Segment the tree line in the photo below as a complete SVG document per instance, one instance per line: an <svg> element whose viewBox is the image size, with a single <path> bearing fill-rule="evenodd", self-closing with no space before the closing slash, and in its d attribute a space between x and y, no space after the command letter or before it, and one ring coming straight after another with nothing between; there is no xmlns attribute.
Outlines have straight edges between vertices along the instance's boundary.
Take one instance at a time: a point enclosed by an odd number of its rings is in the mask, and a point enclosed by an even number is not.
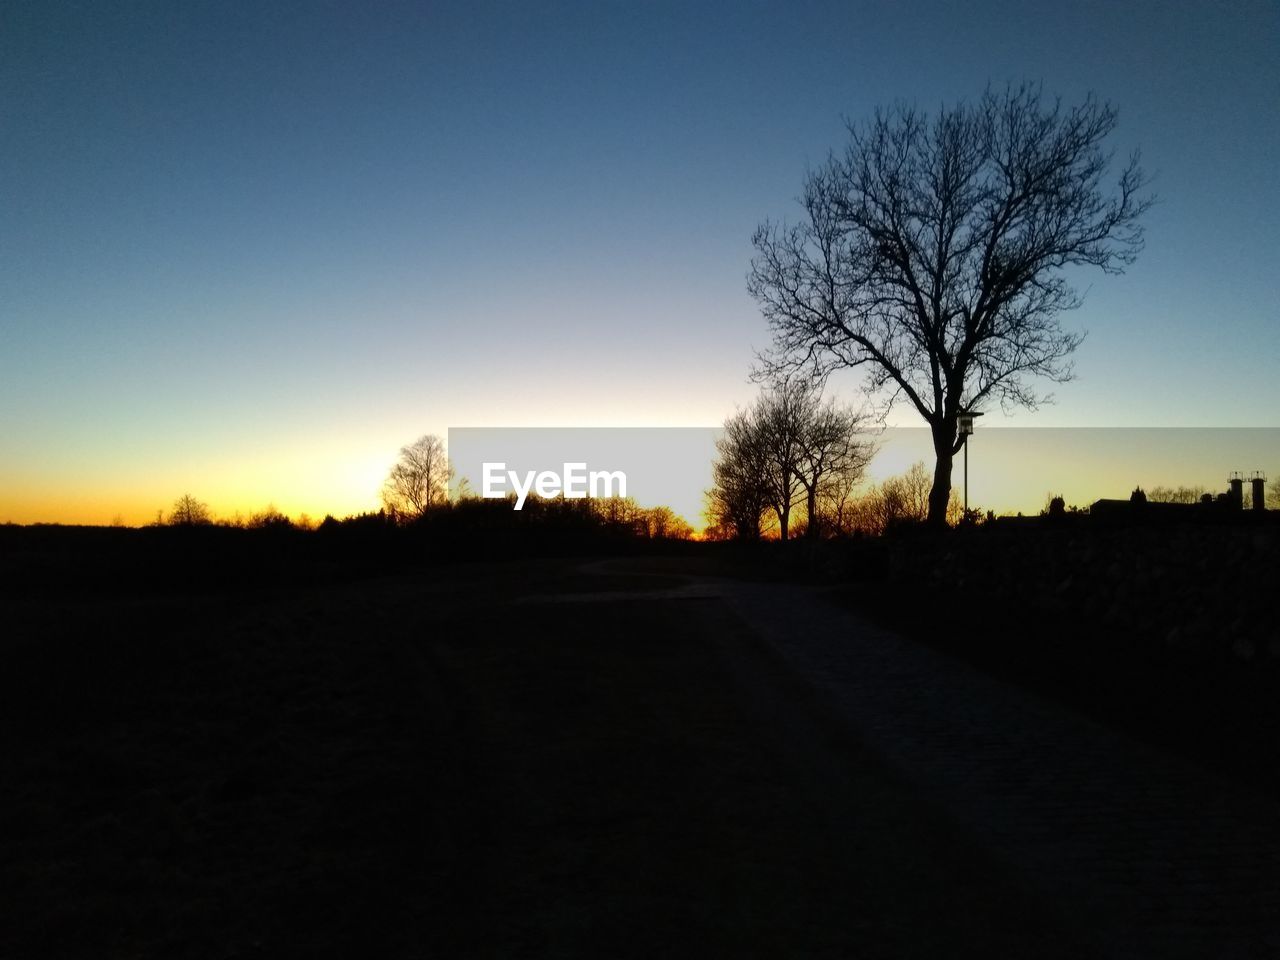
<svg viewBox="0 0 1280 960"><path fill-rule="evenodd" d="M474 508L478 504L484 504L483 510L499 504L503 511L513 513L514 493L503 499L483 501L463 487L455 500L450 501L449 486L455 475L444 443L438 436L427 434L401 448L381 491L383 509L393 522L408 524L420 523L443 510ZM540 498L530 493L523 508L543 515L574 516L599 524L603 529L645 539L690 539L695 532L688 522L666 506L643 507L630 497L586 498L571 501L558 498ZM568 505L556 509L548 504Z"/></svg>
<svg viewBox="0 0 1280 960"><path fill-rule="evenodd" d="M245 516L238 512L232 516L216 519L209 505L186 492L175 500L167 517L162 510L158 511L154 525L184 527L219 526L249 529L272 529L293 528L307 530L312 529L317 525L305 512L294 518L289 517L272 504L268 504L264 509Z"/></svg>

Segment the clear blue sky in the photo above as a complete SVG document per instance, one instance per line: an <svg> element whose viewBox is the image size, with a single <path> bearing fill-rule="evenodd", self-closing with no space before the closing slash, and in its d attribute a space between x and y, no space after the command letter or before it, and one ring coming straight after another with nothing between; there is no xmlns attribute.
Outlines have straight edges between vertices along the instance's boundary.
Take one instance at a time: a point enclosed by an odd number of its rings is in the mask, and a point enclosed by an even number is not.
<svg viewBox="0 0 1280 960"><path fill-rule="evenodd" d="M467 425L680 425L716 423L753 394L746 369L768 335L743 285L757 222L792 215L806 168L843 143L843 121L900 97L929 106L979 94L987 82L1038 80L1070 101L1092 89L1121 109L1116 148L1141 147L1161 202L1148 218L1148 249L1124 278L1090 277L1086 306L1065 320L1089 330L1075 382L1057 390L1058 404L1015 425L1276 425L1280 352L1280 6L1269 0L1234 3L722 3L27 3L8 0L0 18L0 520L143 520L187 489L225 513L274 501L286 511L343 512L370 507L397 447L420 433Z"/></svg>

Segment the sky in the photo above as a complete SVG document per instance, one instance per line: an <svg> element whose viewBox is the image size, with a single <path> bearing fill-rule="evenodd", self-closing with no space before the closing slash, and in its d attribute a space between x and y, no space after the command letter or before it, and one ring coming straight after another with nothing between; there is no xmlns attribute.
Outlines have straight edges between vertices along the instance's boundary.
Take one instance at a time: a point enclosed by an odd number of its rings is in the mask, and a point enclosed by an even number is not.
<svg viewBox="0 0 1280 960"><path fill-rule="evenodd" d="M712 426L755 395L748 368L769 334L745 287L753 230L762 220L795 217L805 172L845 142L844 122L900 99L930 108L1028 79L1071 102L1091 90L1119 107L1118 153L1140 146L1160 202L1146 218L1147 248L1123 277L1082 276L1086 304L1063 322L1089 334L1075 358L1078 376L1036 413L989 413L980 427L1275 427L1280 406L1280 177L1280 7L1270 0L1231 3L675 3L28 3L12 0L0 7L0 521L145 522L188 491L225 516L266 506L318 515L372 509L398 447L422 434L476 426ZM832 387L854 401L859 383L846 375ZM1280 469L1280 450L1260 452L1258 466Z"/></svg>

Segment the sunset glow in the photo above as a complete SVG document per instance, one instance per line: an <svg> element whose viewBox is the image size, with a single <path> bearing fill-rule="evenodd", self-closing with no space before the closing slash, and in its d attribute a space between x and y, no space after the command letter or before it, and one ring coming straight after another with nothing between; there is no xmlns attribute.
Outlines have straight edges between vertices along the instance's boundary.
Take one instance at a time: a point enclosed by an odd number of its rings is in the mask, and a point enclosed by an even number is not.
<svg viewBox="0 0 1280 960"><path fill-rule="evenodd" d="M930 105L1008 78L1031 76L1069 97L1090 88L1120 104L1119 153L1141 145L1159 194L1142 259L1121 278L1085 276L1086 304L1063 322L1089 333L1054 407L989 415L981 427L1272 426L1280 395L1276 377L1277 229L1274 8L1258 6L1256 22L1186 7L1153 20L1131 8L1111 10L1105 32L1076 28L1088 15L1057 7L975 17L950 5L933 10L904 73L901 27L886 11L824 8L817 33L776 6L729 14L654 8L625 29L595 11L564 19L527 12L266 13L194 10L171 30L136 5L78 11L37 3L11 11L0 41L7 132L6 215L0 223L3 351L0 355L0 522L142 523L188 490L225 517L274 505L289 514L342 515L377 508L380 484L402 443L457 426L714 426L756 394L746 374L769 334L743 284L753 230L765 218L795 218L798 175L841 139L842 119L902 97ZM1135 480L1086 468L1050 481L1086 501ZM975 493L995 510L1025 510L1030 501L974 476ZM835 377L837 396L858 402L858 373ZM1261 451L1256 467L1276 471L1279 451ZM897 409L890 424L918 426L909 410ZM1217 476L1224 464L1204 462L1195 476Z"/></svg>

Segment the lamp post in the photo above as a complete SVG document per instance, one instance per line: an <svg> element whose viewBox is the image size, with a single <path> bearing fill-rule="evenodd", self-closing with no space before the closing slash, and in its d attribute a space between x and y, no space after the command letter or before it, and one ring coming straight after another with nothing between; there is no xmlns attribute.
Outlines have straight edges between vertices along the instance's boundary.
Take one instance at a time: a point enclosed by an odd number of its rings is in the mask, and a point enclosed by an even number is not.
<svg viewBox="0 0 1280 960"><path fill-rule="evenodd" d="M979 412L965 411L958 414L958 432L964 439L964 518L967 522L969 508L967 487L968 483L968 461L967 452L969 436L974 432L974 419L983 415Z"/></svg>

